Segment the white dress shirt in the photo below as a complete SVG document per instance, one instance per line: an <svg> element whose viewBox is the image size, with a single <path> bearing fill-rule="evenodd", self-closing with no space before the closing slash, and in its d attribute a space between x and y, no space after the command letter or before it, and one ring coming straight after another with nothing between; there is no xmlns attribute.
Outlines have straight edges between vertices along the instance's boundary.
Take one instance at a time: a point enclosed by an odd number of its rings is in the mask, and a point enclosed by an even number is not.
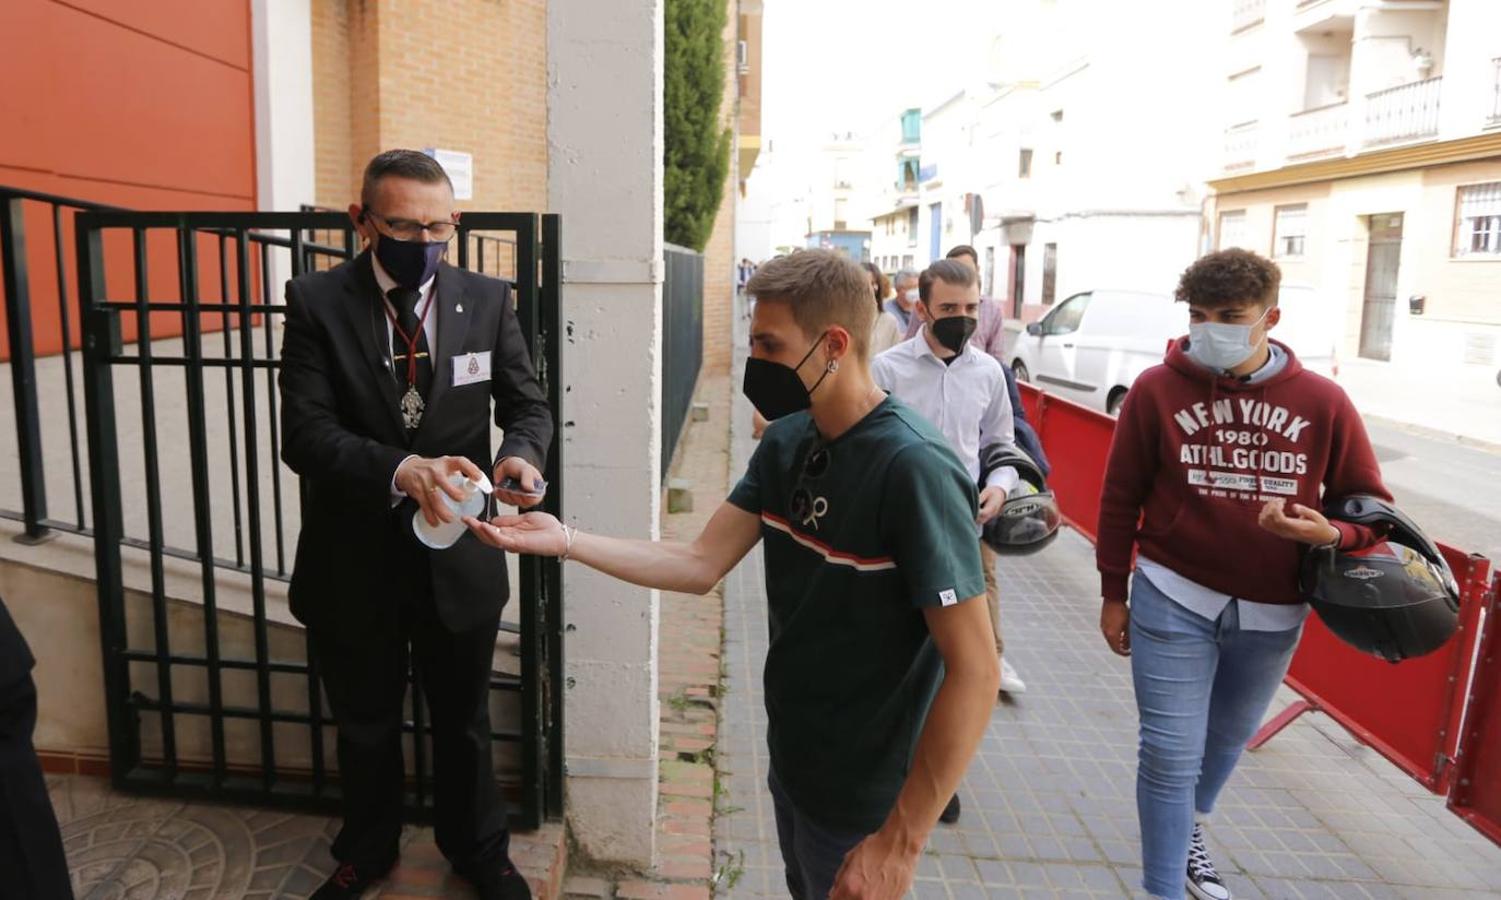
<svg viewBox="0 0 1501 900"><path fill-rule="evenodd" d="M963 352L949 365L937 357L927 343L925 326L915 336L876 356L870 367L875 383L925 417L944 435L976 484L981 472L980 450L997 443L1015 448L1013 415L1002 366L992 357L967 342ZM1012 490L1019 480L1014 468L1004 467L991 473L985 486Z"/></svg>

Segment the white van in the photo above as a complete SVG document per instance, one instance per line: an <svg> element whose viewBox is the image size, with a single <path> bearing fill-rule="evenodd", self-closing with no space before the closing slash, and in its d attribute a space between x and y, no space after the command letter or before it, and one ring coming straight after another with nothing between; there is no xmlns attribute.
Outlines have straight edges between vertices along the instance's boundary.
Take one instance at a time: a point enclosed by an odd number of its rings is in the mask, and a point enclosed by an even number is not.
<svg viewBox="0 0 1501 900"><path fill-rule="evenodd" d="M1138 374L1163 360L1169 341L1188 332L1188 308L1165 294L1115 290L1095 290L1070 296L1017 337L1009 362L1018 380L1032 382L1041 389L1089 407L1114 415ZM1272 335L1295 350L1305 367L1330 378L1338 374L1333 313L1319 303L1312 287L1285 284L1278 295L1283 314Z"/></svg>

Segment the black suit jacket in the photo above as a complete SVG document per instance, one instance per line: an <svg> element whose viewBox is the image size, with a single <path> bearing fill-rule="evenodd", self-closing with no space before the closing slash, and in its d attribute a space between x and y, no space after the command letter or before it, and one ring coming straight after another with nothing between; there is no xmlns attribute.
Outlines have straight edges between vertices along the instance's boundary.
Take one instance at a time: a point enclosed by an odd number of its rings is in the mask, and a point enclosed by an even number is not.
<svg viewBox="0 0 1501 900"><path fill-rule="evenodd" d="M0 599L0 688L4 688L20 681L28 675L34 664L34 660L24 638L11 617L2 599Z"/></svg>
<svg viewBox="0 0 1501 900"><path fill-rule="evenodd" d="M497 617L508 596L505 555L466 533L449 549L433 552L417 543L409 524L416 505L408 499L392 510L390 488L395 469L406 456L464 455L489 474L496 459L514 454L543 469L553 432L552 416L535 376L507 283L442 264L436 278L437 349L433 356L433 379L420 426L409 442L399 412L399 387L392 369L382 300L368 252L329 271L305 274L288 282L281 374L283 461L301 476L304 489L303 519L290 589L291 611L304 625L365 632L394 627L399 601L392 586L403 579L392 569L415 548L430 561L432 594L440 621L451 631L467 630ZM491 381L453 387L453 358L464 353L491 351ZM492 459L489 438L492 399L495 423L505 431L502 446Z"/></svg>

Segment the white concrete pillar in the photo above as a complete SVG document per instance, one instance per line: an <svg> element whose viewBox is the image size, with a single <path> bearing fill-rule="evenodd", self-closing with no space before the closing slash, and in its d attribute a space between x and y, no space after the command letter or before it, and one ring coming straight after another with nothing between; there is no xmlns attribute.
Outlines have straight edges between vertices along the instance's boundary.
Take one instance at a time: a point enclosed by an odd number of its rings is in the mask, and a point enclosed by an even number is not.
<svg viewBox="0 0 1501 900"><path fill-rule="evenodd" d="M565 441L567 476L565 516L583 530L653 540L659 534L662 229L663 225L663 0L552 0L548 5L549 199L563 223L563 298L569 340L563 355L566 391L559 439ZM590 858L647 866L653 862L657 785L658 718L657 679L659 596L567 563L564 572L567 682L565 706L568 818L580 847Z"/></svg>
<svg viewBox="0 0 1501 900"><path fill-rule="evenodd" d="M257 209L264 211L297 211L300 205L314 203L316 195L310 0L252 0L252 35L257 183ZM273 287L273 299L280 300L280 286L292 275L290 255L285 251L270 253L270 283Z"/></svg>

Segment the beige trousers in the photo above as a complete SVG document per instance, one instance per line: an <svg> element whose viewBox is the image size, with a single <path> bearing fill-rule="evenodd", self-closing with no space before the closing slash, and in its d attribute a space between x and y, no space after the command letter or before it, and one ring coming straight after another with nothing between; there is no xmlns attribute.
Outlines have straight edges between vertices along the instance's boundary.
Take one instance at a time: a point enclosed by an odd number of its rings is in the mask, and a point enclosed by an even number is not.
<svg viewBox="0 0 1501 900"><path fill-rule="evenodd" d="M984 571L985 589L988 607L993 628L997 655L1003 655L1004 645L1000 616L999 604L1000 596L995 570L998 556L981 540L980 551Z"/></svg>

